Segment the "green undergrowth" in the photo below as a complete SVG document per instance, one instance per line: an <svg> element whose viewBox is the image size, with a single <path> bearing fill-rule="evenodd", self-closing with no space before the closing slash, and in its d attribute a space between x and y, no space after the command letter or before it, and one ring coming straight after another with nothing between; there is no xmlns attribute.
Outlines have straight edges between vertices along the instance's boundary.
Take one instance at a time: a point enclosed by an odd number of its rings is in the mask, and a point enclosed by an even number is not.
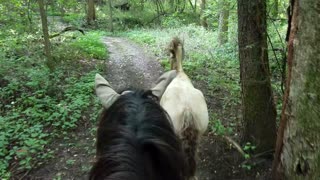
<svg viewBox="0 0 320 180"><path fill-rule="evenodd" d="M71 44L74 48L79 50L79 52L83 52L85 54L89 57L96 59L103 59L107 57L107 52L105 48L105 45L102 43L101 38L102 36L107 35L107 33L99 31L92 31L83 36L81 36L75 41Z"/></svg>
<svg viewBox="0 0 320 180"><path fill-rule="evenodd" d="M5 179L12 178L25 171L37 167L53 157L54 150L48 148L54 140L65 137L71 136L71 131L82 125L85 117L86 121L95 122L96 118L97 110L99 106L93 91L95 73L101 73L105 68L105 64L103 60L107 57L106 48L100 40L103 33L99 32L89 32L84 36L74 33L66 34L52 40L53 56L55 62L55 68L53 72L49 71L45 64L45 57L43 56L42 45L38 40L39 37L21 33L19 36L1 36L0 47L5 51L0 52L0 157L0 178Z"/></svg>
<svg viewBox="0 0 320 180"><path fill-rule="evenodd" d="M63 16L62 17L63 22L74 26L82 26L80 25L85 24L85 14L83 13L68 13L70 14L66 14Z"/></svg>

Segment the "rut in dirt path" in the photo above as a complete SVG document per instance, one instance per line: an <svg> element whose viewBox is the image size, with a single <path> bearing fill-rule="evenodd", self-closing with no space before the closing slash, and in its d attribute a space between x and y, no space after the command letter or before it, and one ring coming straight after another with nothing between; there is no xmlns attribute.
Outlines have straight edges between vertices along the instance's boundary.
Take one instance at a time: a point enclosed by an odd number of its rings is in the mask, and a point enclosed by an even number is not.
<svg viewBox="0 0 320 180"><path fill-rule="evenodd" d="M130 87L147 89L151 88L154 83L157 79L163 72L163 68L160 66L159 62L156 61L156 57L152 56L149 52L137 45L127 40L122 38L110 37L104 37L102 40L107 46L110 53L110 57L106 67L107 71L106 78L112 86L116 91L120 91Z"/></svg>

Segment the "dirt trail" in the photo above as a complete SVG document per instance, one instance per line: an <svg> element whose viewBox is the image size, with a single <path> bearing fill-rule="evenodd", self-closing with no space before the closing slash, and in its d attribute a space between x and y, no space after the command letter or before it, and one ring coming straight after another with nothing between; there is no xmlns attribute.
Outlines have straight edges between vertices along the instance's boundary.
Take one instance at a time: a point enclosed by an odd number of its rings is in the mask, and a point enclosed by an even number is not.
<svg viewBox="0 0 320 180"><path fill-rule="evenodd" d="M142 48L139 46L126 40L121 38L106 37L102 40L107 46L110 53L110 58L107 64L107 73L106 77L109 81L113 88L119 91L131 87L143 88L145 89L150 88L163 71L163 69L160 65L156 60L156 57L152 56Z"/></svg>

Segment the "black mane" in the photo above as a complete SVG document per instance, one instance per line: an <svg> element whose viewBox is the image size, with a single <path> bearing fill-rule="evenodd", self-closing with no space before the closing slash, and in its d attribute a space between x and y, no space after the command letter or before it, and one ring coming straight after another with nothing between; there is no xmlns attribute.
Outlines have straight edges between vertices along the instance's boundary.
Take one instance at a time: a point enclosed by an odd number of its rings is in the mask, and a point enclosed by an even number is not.
<svg viewBox="0 0 320 180"><path fill-rule="evenodd" d="M180 180L184 179L185 164L180 142L174 132L173 127L167 114L155 100L156 97L152 95L151 91L143 91L140 90L127 93L121 96L108 110L104 110L101 115L97 135L97 159L90 173L90 179L128 180Z"/></svg>

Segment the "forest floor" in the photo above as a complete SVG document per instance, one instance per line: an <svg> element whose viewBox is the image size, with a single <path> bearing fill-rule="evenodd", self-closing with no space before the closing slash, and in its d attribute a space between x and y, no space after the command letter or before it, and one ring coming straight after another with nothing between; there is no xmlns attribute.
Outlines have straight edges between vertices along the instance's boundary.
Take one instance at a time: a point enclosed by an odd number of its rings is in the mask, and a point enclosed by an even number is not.
<svg viewBox="0 0 320 180"><path fill-rule="evenodd" d="M110 53L109 59L106 62L106 73L104 75L115 89L119 91L129 87L148 88L152 87L155 81L164 71L160 64L154 56L144 48L123 38L109 37L105 37L101 40L106 44ZM33 179L87 179L87 174L94 159L94 150L95 148L93 139L95 134L89 130L97 126L89 122L85 122L75 131L71 133L69 140L57 140L51 147L59 147L59 151L55 154L55 158L38 169L31 172L24 178ZM239 166L244 160L237 151L232 148L222 139L215 136L211 133L206 133L201 140L199 151L197 176L199 180L207 180L216 179L220 180L253 179L270 179L270 172L271 160L263 160L249 171ZM217 99L207 98L209 109L216 108ZM194 85L201 90L206 92L206 87L199 82Z"/></svg>

